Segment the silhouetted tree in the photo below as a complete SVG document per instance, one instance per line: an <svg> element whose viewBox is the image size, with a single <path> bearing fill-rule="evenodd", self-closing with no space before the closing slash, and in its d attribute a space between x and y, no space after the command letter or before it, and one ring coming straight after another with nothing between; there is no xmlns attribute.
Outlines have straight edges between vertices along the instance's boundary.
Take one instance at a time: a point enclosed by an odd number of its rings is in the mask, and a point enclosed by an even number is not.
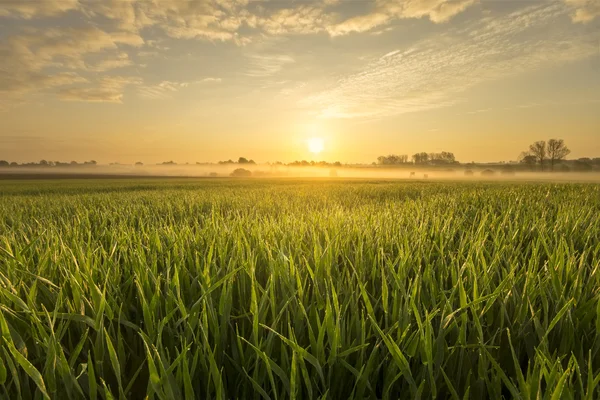
<svg viewBox="0 0 600 400"><path fill-rule="evenodd" d="M10 165L11 167L15 167L19 165L17 162L11 162Z"/></svg>
<svg viewBox="0 0 600 400"><path fill-rule="evenodd" d="M10 165L8 161L2 160L0 160L0 167L8 167Z"/></svg>
<svg viewBox="0 0 600 400"><path fill-rule="evenodd" d="M537 162L539 162L542 172L543 170L543 164L547 157L547 151L546 142L544 141L538 141L529 146L529 150L530 154L534 156Z"/></svg>
<svg viewBox="0 0 600 400"><path fill-rule="evenodd" d="M520 163L532 166L535 165L537 160L536 157L528 152L522 152L520 156L519 157L519 161Z"/></svg>
<svg viewBox="0 0 600 400"><path fill-rule="evenodd" d="M142 166L145 165L143 163L138 161L138 162L135 163L135 166L139 166L137 167Z"/></svg>
<svg viewBox="0 0 600 400"><path fill-rule="evenodd" d="M417 153L412 156L412 158L415 164L424 164L428 162L429 160L429 154L425 152L420 152L422 153Z"/></svg>
<svg viewBox="0 0 600 400"><path fill-rule="evenodd" d="M377 159L379 164L382 165L394 165L403 164L408 162L408 155L399 155L391 154L387 156L381 156Z"/></svg>
<svg viewBox="0 0 600 400"><path fill-rule="evenodd" d="M550 161L551 167L551 171L554 171L554 166L557 161L564 160L571 152L566 146L563 139L549 139L547 146L548 157Z"/></svg>
<svg viewBox="0 0 600 400"><path fill-rule="evenodd" d="M247 164L249 163L248 159L247 159L244 157L239 157L238 162L240 164Z"/></svg>

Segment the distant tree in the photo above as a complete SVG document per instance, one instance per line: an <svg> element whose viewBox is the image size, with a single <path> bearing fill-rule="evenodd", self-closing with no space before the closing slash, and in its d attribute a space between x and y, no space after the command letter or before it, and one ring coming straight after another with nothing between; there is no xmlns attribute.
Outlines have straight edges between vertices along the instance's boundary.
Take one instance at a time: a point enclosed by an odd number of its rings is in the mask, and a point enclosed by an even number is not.
<svg viewBox="0 0 600 400"><path fill-rule="evenodd" d="M494 176L495 174L495 172L494 171L490 169L487 169L481 172L482 177L483 176Z"/></svg>
<svg viewBox="0 0 600 400"><path fill-rule="evenodd" d="M10 165L11 167L15 167L19 165L17 162L11 162Z"/></svg>
<svg viewBox="0 0 600 400"><path fill-rule="evenodd" d="M136 164L134 165L139 167L144 165L143 162L142 162L139 161L135 163Z"/></svg>
<svg viewBox="0 0 600 400"><path fill-rule="evenodd" d="M252 172L246 169L240 168L236 168L230 175L233 177L250 177L252 174Z"/></svg>
<svg viewBox="0 0 600 400"><path fill-rule="evenodd" d="M522 152L519 158L519 162L523 164L525 164L531 166L531 167L535 165L537 161L536 157L528 152Z"/></svg>
<svg viewBox="0 0 600 400"><path fill-rule="evenodd" d="M440 153L429 153L428 156L428 161L433 164L447 164L454 163L456 162L454 154L450 152L446 152L444 151ZM423 154L425 153L420 153Z"/></svg>
<svg viewBox="0 0 600 400"><path fill-rule="evenodd" d="M44 160L41 160L39 163L40 166L48 166L50 165L48 161Z"/></svg>
<svg viewBox="0 0 600 400"><path fill-rule="evenodd" d="M538 141L529 146L529 150L530 154L534 156L536 160L540 165L542 172L544 168L544 162L547 158L547 149L546 142L544 141Z"/></svg>
<svg viewBox="0 0 600 400"><path fill-rule="evenodd" d="M341 162L337 161L332 164L336 167L340 167L342 166Z"/></svg>
<svg viewBox="0 0 600 400"><path fill-rule="evenodd" d="M97 162L95 160L91 160L90 161L86 161L85 160L84 165L97 165Z"/></svg>
<svg viewBox="0 0 600 400"><path fill-rule="evenodd" d="M381 165L396 165L403 164L408 162L408 155L399 155L391 154L387 156L381 156L377 158L378 163Z"/></svg>
<svg viewBox="0 0 600 400"><path fill-rule="evenodd" d="M74 166L78 165L78 162L76 161L72 161L71 160L70 165Z"/></svg>
<svg viewBox="0 0 600 400"><path fill-rule="evenodd" d="M249 162L249 160L244 157L239 157L238 162L240 164L248 164Z"/></svg>
<svg viewBox="0 0 600 400"><path fill-rule="evenodd" d="M230 159L226 161L219 161L218 164L232 164L236 163L232 160Z"/></svg>
<svg viewBox="0 0 600 400"><path fill-rule="evenodd" d="M167 162L163 162L162 165L166 165L173 166L171 165L176 165L178 164L173 161L165 161Z"/></svg>
<svg viewBox="0 0 600 400"><path fill-rule="evenodd" d="M547 146L548 157L550 161L551 167L551 171L553 171L556 162L560 161L565 159L571 152L566 146L563 139L549 139Z"/></svg>
<svg viewBox="0 0 600 400"><path fill-rule="evenodd" d="M600 166L600 158L593 158L592 160L592 164L595 165Z"/></svg>
<svg viewBox="0 0 600 400"><path fill-rule="evenodd" d="M475 173L471 170L465 170L464 174L466 175L464 176L473 176L474 174Z"/></svg>
<svg viewBox="0 0 600 400"><path fill-rule="evenodd" d="M425 152L420 152L422 153L417 153L412 156L413 162L416 164L426 164L429 160L429 154Z"/></svg>
<svg viewBox="0 0 600 400"><path fill-rule="evenodd" d="M10 165L8 161L2 160L0 160L0 167L8 167Z"/></svg>

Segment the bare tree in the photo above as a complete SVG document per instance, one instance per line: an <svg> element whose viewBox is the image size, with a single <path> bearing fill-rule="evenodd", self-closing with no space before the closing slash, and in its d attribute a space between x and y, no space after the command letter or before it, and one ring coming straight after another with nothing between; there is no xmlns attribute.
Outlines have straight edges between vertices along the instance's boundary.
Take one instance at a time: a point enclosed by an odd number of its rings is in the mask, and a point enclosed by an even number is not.
<svg viewBox="0 0 600 400"><path fill-rule="evenodd" d="M563 139L549 139L547 147L548 157L550 161L552 171L554 170L554 166L557 161L564 160L571 152L566 146Z"/></svg>
<svg viewBox="0 0 600 400"><path fill-rule="evenodd" d="M538 141L529 146L529 151L535 158L540 164L542 170L543 172L543 164L547 157L547 151L546 142L544 141Z"/></svg>

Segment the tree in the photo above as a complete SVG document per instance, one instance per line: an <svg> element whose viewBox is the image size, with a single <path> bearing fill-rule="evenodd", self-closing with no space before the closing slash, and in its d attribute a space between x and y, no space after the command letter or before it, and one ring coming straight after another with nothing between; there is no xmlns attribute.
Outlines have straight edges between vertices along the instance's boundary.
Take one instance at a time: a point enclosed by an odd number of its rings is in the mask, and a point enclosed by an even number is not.
<svg viewBox="0 0 600 400"><path fill-rule="evenodd" d="M428 154L425 152L420 152L422 153L417 153L412 156L412 158L415 164L424 164L428 162L429 160L429 154Z"/></svg>
<svg viewBox="0 0 600 400"><path fill-rule="evenodd" d="M549 139L547 146L548 157L550 161L551 167L551 171L553 171L555 163L558 161L564 160L571 152L566 146L563 139Z"/></svg>
<svg viewBox="0 0 600 400"><path fill-rule="evenodd" d="M2 160L0 160L0 167L6 167L10 165L8 161Z"/></svg>
<svg viewBox="0 0 600 400"><path fill-rule="evenodd" d="M547 157L547 151L546 142L544 141L538 141L529 146L529 150L530 154L534 156L537 162L539 162L542 170L543 172L543 164Z"/></svg>
<svg viewBox="0 0 600 400"><path fill-rule="evenodd" d="M528 152L522 152L520 156L519 157L519 161L521 164L525 164L529 166L529 167L533 167L536 163L537 161L536 157Z"/></svg>
<svg viewBox="0 0 600 400"><path fill-rule="evenodd" d="M135 166L139 166L137 167L142 166L145 165L141 162L139 161L135 163Z"/></svg>
<svg viewBox="0 0 600 400"><path fill-rule="evenodd" d="M255 164L255 161L251 159L249 161L247 158L243 157L239 157L238 162L238 164Z"/></svg>

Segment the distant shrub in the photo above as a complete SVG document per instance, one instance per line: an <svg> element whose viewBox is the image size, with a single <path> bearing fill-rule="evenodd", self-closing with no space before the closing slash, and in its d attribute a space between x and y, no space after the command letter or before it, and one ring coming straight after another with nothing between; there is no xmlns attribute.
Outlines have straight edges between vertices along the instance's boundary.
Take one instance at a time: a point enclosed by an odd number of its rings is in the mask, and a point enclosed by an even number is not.
<svg viewBox="0 0 600 400"><path fill-rule="evenodd" d="M495 171L494 171L490 169L487 169L481 172L481 176L493 176L495 175Z"/></svg>
<svg viewBox="0 0 600 400"><path fill-rule="evenodd" d="M209 175L209 177L218 177L218 173L214 172L210 172Z"/></svg>
<svg viewBox="0 0 600 400"><path fill-rule="evenodd" d="M466 170L464 173L465 176L473 176L474 174L475 173L471 170Z"/></svg>
<svg viewBox="0 0 600 400"><path fill-rule="evenodd" d="M248 177L252 176L252 172L246 169L242 168L237 168L239 169L235 169L230 175L230 176L235 177Z"/></svg>

